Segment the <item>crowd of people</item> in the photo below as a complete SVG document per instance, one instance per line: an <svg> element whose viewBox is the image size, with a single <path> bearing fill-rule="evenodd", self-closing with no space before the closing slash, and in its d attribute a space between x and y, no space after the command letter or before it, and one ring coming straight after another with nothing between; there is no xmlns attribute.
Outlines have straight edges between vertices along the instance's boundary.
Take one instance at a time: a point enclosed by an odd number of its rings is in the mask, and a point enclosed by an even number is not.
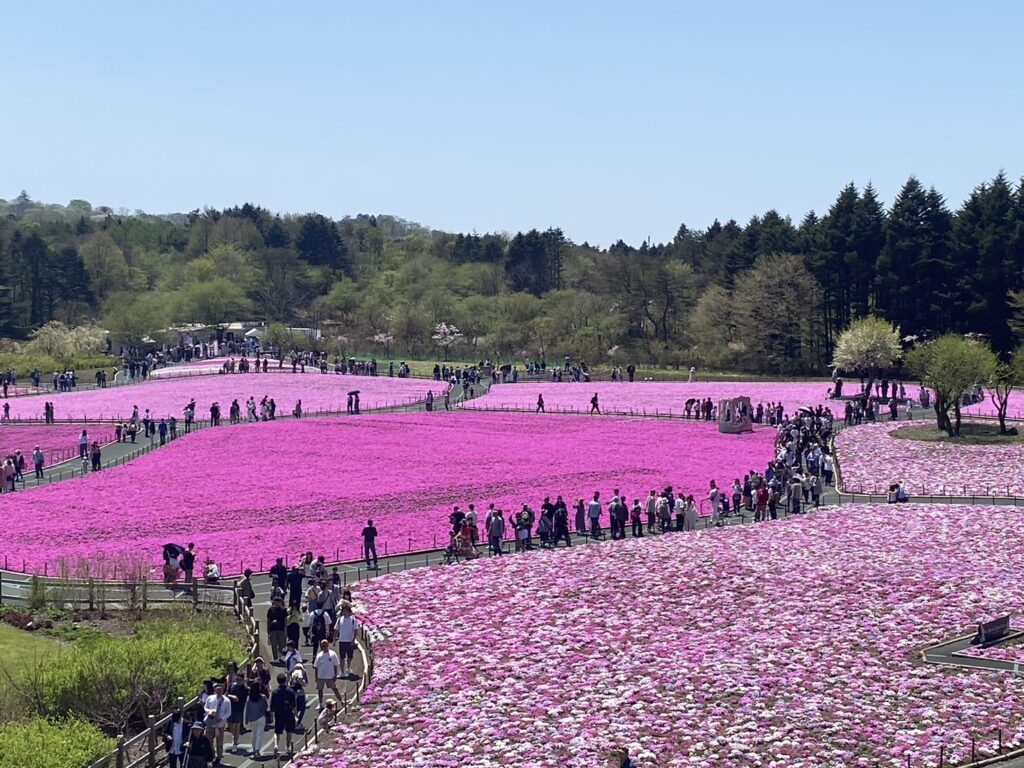
<svg viewBox="0 0 1024 768"><path fill-rule="evenodd" d="M629 498L621 489L615 488L605 502L600 491L595 491L590 499L575 498L569 503L562 495L545 497L537 512L528 504L510 514L490 503L481 521L474 503L464 510L457 506L449 516L447 561L480 557L482 546L491 556L503 555L506 538L511 535L515 552L572 545L571 532L588 539L606 539L601 520L608 520L608 535L612 540L696 529L701 519L714 526L726 525L728 518L751 515L754 522L778 519L780 512L799 514L822 503L825 488L833 484L835 462L828 448L833 428L832 411L819 406L815 409L808 408L778 424L775 455L762 472L753 469L724 488L711 479L702 498L676 492L671 485Z"/></svg>

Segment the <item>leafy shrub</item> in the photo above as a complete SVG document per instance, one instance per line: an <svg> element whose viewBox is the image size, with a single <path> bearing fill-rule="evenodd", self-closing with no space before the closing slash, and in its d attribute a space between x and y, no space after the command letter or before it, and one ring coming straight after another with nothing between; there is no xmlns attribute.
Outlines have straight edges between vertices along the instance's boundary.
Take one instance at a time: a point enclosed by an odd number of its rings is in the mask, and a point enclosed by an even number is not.
<svg viewBox="0 0 1024 768"><path fill-rule="evenodd" d="M42 671L42 693L45 712L49 717L86 717L110 733L125 732L130 724L141 724L146 714L166 711L179 696L188 699L197 693L205 679L223 673L228 661L245 658L240 644L222 631L213 631L201 621L194 626L163 620L140 625L130 638L83 637L73 649L62 652L59 661L48 660Z"/></svg>
<svg viewBox="0 0 1024 768"><path fill-rule="evenodd" d="M114 741L104 735L93 726L80 720L73 720L57 724L53 724L41 718L22 723L9 723L0 725L0 768L81 768L92 763L111 751L115 746Z"/></svg>

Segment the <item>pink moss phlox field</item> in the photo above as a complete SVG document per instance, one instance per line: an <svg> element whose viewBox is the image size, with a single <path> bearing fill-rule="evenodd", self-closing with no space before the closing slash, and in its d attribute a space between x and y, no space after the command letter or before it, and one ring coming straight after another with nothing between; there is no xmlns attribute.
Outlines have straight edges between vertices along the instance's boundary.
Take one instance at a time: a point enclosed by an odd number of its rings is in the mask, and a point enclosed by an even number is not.
<svg viewBox="0 0 1024 768"><path fill-rule="evenodd" d="M475 503L482 514L491 501L510 514L529 502L536 510L546 494L589 497L597 489L609 501L613 487L641 500L649 490L669 484L697 496L714 477L721 487L752 468L763 470L772 453L773 431L765 428L742 436L721 435L712 425L630 419L585 419L571 416L525 417L521 415L441 412L294 420L204 429L118 468L2 498L0 512L11 534L0 545L0 555L41 572L45 561L132 552L151 553L156 563L163 543L196 541L200 557L215 556L226 572L238 572L240 564L269 567L273 557L312 551L348 559L361 557L361 530L371 516L380 532L379 553L415 550L447 544L448 516L453 506Z"/></svg>
<svg viewBox="0 0 1024 768"><path fill-rule="evenodd" d="M997 415L997 409L986 389L986 396L982 401L962 408L964 413L992 416ZM1024 418L1024 396L1019 389L1011 390L1008 403L1007 414L1009 418Z"/></svg>
<svg viewBox="0 0 1024 768"><path fill-rule="evenodd" d="M823 405L842 415L842 403L825 398L830 382L702 382L568 383L539 382L494 385L484 396L468 401L463 407L470 409L507 409L534 411L539 395L543 395L546 411L589 411L591 398L597 392L602 412L613 414L656 412L684 416L686 399L711 397L716 406L720 400L742 396L750 397L752 405L782 402L786 413L792 414L798 407Z"/></svg>
<svg viewBox="0 0 1024 768"><path fill-rule="evenodd" d="M46 463L62 460L60 454L77 452L79 437L84 428L87 432L90 441L98 440L102 446L114 440L114 428L108 424L97 425L87 424L19 425L5 423L0 425L0 459L19 450L25 455L28 468L31 469L32 461L31 456L35 447L39 446L44 453Z"/></svg>
<svg viewBox="0 0 1024 768"><path fill-rule="evenodd" d="M1020 509L907 505L894 520L893 507L879 505L823 510L804 518L548 552L405 572L365 582L356 591L357 611L385 637L374 643L375 673L357 722L344 726L341 745L299 758L300 768L442 767L581 768L609 765L608 750L625 744L640 768L777 768L874 767L935 766L942 746L948 766L969 759L972 733L989 755L1000 727L1006 746L1021 745L1024 734L1024 678L1007 673L977 672L919 663L917 651L940 640L964 634L976 620L1024 610L1024 574L1008 554L1024 547Z"/></svg>
<svg viewBox="0 0 1024 768"><path fill-rule="evenodd" d="M984 647L972 646L957 652L957 654L974 658L1006 661L1020 663L1024 663L1024 646L1017 644L1016 645Z"/></svg>
<svg viewBox="0 0 1024 768"><path fill-rule="evenodd" d="M301 399L306 413L317 410L345 412L348 391L360 390L360 408L365 409L422 400L428 391L441 396L447 387L444 383L424 380L328 374L323 375L249 374L216 374L148 381L137 384L10 400L12 418L42 419L43 403L48 400L54 403L56 418L95 419L130 418L133 405L139 406L141 416L147 408L155 418L174 416L180 420L184 408L192 397L196 400L198 419L208 419L211 403L219 401L225 421L232 399L238 399L244 416L246 399L253 396L258 404L265 395L274 398L279 413L290 414L297 400Z"/></svg>
<svg viewBox="0 0 1024 768"><path fill-rule="evenodd" d="M890 433L895 429L908 427L908 422L889 423L885 422L844 429L837 434L835 441L843 489L848 492L867 493L886 493L890 482L899 481L907 487L910 494L927 495L950 495L1017 496L1024 495L1024 444L984 445L967 445L919 441L895 438ZM935 426L933 422L916 421L915 426Z"/></svg>

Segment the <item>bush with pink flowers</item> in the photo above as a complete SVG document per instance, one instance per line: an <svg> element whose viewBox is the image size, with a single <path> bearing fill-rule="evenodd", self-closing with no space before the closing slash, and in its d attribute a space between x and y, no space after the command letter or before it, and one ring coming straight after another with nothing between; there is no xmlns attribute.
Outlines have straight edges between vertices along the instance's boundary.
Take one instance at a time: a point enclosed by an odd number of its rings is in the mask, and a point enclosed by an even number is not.
<svg viewBox="0 0 1024 768"><path fill-rule="evenodd" d="M773 431L765 428L746 435L721 435L713 425L628 419L534 418L521 415L441 412L354 416L320 420L282 421L204 429L119 468L1 498L0 511L10 533L0 545L0 559L38 572L58 558L113 557L128 552L152 553L155 562L164 543L196 541L201 557L214 556L228 573L312 549L333 558L359 558L365 519L373 517L380 532L379 553L417 550L447 544L448 515L454 505L476 504L482 512L492 501L508 513L529 502L536 510L545 495L589 496L598 489L606 500L617 486L632 498L669 484L690 494L701 495L711 477L725 485L751 469L763 470L772 453Z"/></svg>
<svg viewBox="0 0 1024 768"><path fill-rule="evenodd" d="M972 734L981 753L994 754L998 728L1007 747L1024 742L1024 677L921 663L918 651L995 615L1024 610L1024 575L1007 553L1024 548L1021 511L1007 508L906 505L896 520L891 506L840 507L779 522L682 534L418 570L376 579L358 587L357 607L383 638L374 643L375 674L358 721L344 727L344 745L299 757L300 768L440 767L583 768L606 765L609 749L625 744L640 768L783 768L936 766L961 764L970 758Z"/></svg>

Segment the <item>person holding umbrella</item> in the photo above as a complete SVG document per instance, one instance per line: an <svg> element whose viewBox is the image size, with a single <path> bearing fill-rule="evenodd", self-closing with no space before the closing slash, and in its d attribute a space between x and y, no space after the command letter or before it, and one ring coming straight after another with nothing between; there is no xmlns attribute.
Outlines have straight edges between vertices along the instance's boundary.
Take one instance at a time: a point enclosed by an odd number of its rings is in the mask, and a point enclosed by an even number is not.
<svg viewBox="0 0 1024 768"><path fill-rule="evenodd" d="M180 558L186 552L186 548L177 544L169 543L164 545L162 552L164 563L164 581L166 585L170 586L177 580L180 567Z"/></svg>

